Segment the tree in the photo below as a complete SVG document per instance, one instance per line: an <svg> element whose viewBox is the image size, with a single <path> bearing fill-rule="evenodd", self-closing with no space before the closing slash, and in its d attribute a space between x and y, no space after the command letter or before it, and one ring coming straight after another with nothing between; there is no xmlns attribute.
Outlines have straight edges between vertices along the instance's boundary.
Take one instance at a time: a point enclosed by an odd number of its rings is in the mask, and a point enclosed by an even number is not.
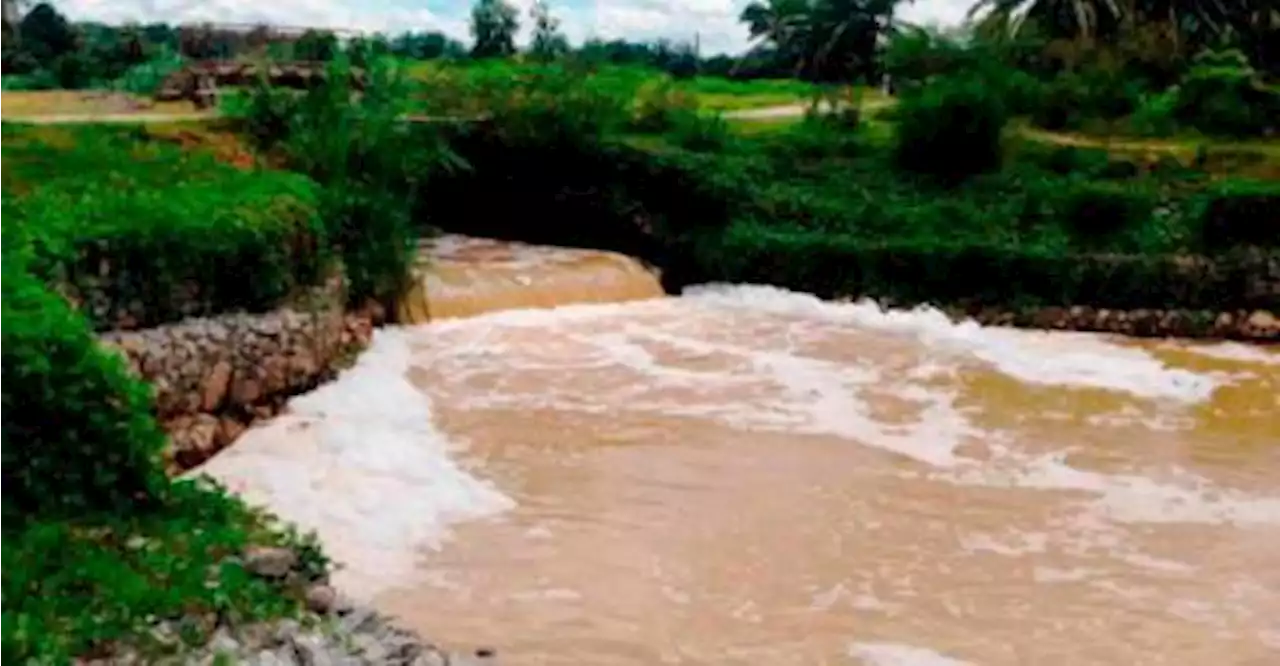
<svg viewBox="0 0 1280 666"><path fill-rule="evenodd" d="M428 60L447 57L458 57L466 54L466 49L464 45L440 32L428 32L424 33L405 33L397 37L391 42L390 49L395 56L421 60Z"/></svg>
<svg viewBox="0 0 1280 666"><path fill-rule="evenodd" d="M30 10L21 20L18 30L23 50L31 55L36 63L47 68L57 59L75 52L78 47L78 35L67 19L48 3L41 3Z"/></svg>
<svg viewBox="0 0 1280 666"><path fill-rule="evenodd" d="M477 58L504 57L512 55L516 52L515 43L515 34L518 28L518 14L516 9L505 0L477 0L472 12L472 22L471 29L474 40L472 55Z"/></svg>
<svg viewBox="0 0 1280 666"><path fill-rule="evenodd" d="M294 57L299 60L314 61L327 61L332 60L339 50L337 38L332 32L309 29L300 35L293 45Z"/></svg>
<svg viewBox="0 0 1280 666"><path fill-rule="evenodd" d="M1030 23L1050 37L1075 39L1112 38L1130 27L1155 22L1171 24L1184 36L1200 44L1257 29L1261 23L1280 22L1280 10L1275 9L1273 0L978 0L969 11L970 18L996 17L1006 22L1013 32Z"/></svg>
<svg viewBox="0 0 1280 666"><path fill-rule="evenodd" d="M533 36L529 52L533 58L543 61L550 61L563 56L569 49L567 40L559 31L560 21L551 15L549 6L546 0L535 0L530 9L530 16L534 25Z"/></svg>
<svg viewBox="0 0 1280 666"><path fill-rule="evenodd" d="M894 10L899 0L756 0L745 7L739 19L747 24L753 40L773 46L777 57L788 63L797 74L816 81L847 81L860 76L871 76L877 72L876 54L878 42L893 26Z"/></svg>

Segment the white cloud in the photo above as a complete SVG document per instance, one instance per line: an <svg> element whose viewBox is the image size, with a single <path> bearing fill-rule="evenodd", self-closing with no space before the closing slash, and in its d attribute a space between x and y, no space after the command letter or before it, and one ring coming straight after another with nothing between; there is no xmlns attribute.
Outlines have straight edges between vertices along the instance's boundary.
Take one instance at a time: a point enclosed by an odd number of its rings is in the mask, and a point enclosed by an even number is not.
<svg viewBox="0 0 1280 666"><path fill-rule="evenodd" d="M390 0L376 4L350 0L55 0L54 5L74 19L95 20L114 23L132 21L268 23L272 25L389 32L394 33L409 30L439 30L464 41L469 39L468 23L471 3L466 0ZM664 38L680 41L699 39L704 53L741 52L747 45L747 31L737 19L747 0L551 0L553 11L561 20L566 35L575 43L587 38L646 40ZM916 23L956 24L962 21L973 0L916 0L901 6L900 18ZM534 0L512 0L521 11L522 41L528 36L528 9Z"/></svg>

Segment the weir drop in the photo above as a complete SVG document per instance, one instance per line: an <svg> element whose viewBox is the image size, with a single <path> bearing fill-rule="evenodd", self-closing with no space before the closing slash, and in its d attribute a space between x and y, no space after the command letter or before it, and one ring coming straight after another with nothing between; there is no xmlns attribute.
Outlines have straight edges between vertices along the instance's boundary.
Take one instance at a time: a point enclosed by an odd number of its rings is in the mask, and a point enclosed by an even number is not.
<svg viewBox="0 0 1280 666"><path fill-rule="evenodd" d="M666 298L651 272L619 255L447 237L428 250L421 281L400 306L403 326L378 330L371 348L336 381L293 401L286 415L252 431L200 470L318 535L343 568L334 580L345 592L396 616L407 626L447 642L496 647L504 664L820 664L927 665L976 664L1276 664L1280 655L1280 353L1260 347L1023 331L956 324L931 309L885 312L870 304L834 302L760 286L705 286Z"/></svg>

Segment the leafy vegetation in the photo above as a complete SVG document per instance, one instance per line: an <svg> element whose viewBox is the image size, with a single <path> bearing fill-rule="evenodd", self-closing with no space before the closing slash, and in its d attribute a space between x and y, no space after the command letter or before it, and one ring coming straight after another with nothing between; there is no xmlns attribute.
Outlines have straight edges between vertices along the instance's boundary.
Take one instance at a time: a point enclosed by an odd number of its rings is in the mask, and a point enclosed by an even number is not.
<svg viewBox="0 0 1280 666"><path fill-rule="evenodd" d="M121 359L100 349L85 319L26 269L25 247L4 243L2 363L3 367L3 551L3 659L65 664L76 657L111 654L125 643L136 649L171 651L186 642L203 642L219 622L255 620L299 611L300 590L249 576L235 557L252 544L304 548L306 543L207 483L168 480L159 457L165 438L151 414L149 389L126 371ZM177 633L166 643L150 630L161 620L173 621Z"/></svg>
<svg viewBox="0 0 1280 666"><path fill-rule="evenodd" d="M152 325L188 316L235 309L263 310L274 306L300 289L318 282L327 265L327 232L319 216L320 194L312 182L293 174L255 170L246 171L218 162L210 154L188 153L175 145L140 141L134 130L88 126L40 134L5 126L4 246L28 252L27 269L81 304L95 326Z"/></svg>

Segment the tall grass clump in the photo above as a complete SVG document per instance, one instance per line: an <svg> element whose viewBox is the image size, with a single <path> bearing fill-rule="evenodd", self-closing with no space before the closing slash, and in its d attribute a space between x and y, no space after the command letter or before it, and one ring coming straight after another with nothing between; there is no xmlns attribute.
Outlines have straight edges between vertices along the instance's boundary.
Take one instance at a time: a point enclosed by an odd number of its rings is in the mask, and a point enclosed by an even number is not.
<svg viewBox="0 0 1280 666"><path fill-rule="evenodd" d="M352 89L348 62L340 58L331 63L322 82L300 95L271 88L264 82L249 93L240 117L245 128L263 147L282 155L289 166L311 176L323 187L322 208L329 234L342 256L350 300L390 299L403 287L412 265L417 231L411 214L423 182L440 169L461 166L438 131L406 121L411 83L390 59L375 59L366 69L366 84L361 92Z"/></svg>
<svg viewBox="0 0 1280 666"><path fill-rule="evenodd" d="M983 77L957 75L937 78L922 87L903 96L897 109L898 124L894 158L901 169L955 183L976 174L997 170L1002 162L1002 135L1008 116L1005 104L998 92L992 90Z"/></svg>

